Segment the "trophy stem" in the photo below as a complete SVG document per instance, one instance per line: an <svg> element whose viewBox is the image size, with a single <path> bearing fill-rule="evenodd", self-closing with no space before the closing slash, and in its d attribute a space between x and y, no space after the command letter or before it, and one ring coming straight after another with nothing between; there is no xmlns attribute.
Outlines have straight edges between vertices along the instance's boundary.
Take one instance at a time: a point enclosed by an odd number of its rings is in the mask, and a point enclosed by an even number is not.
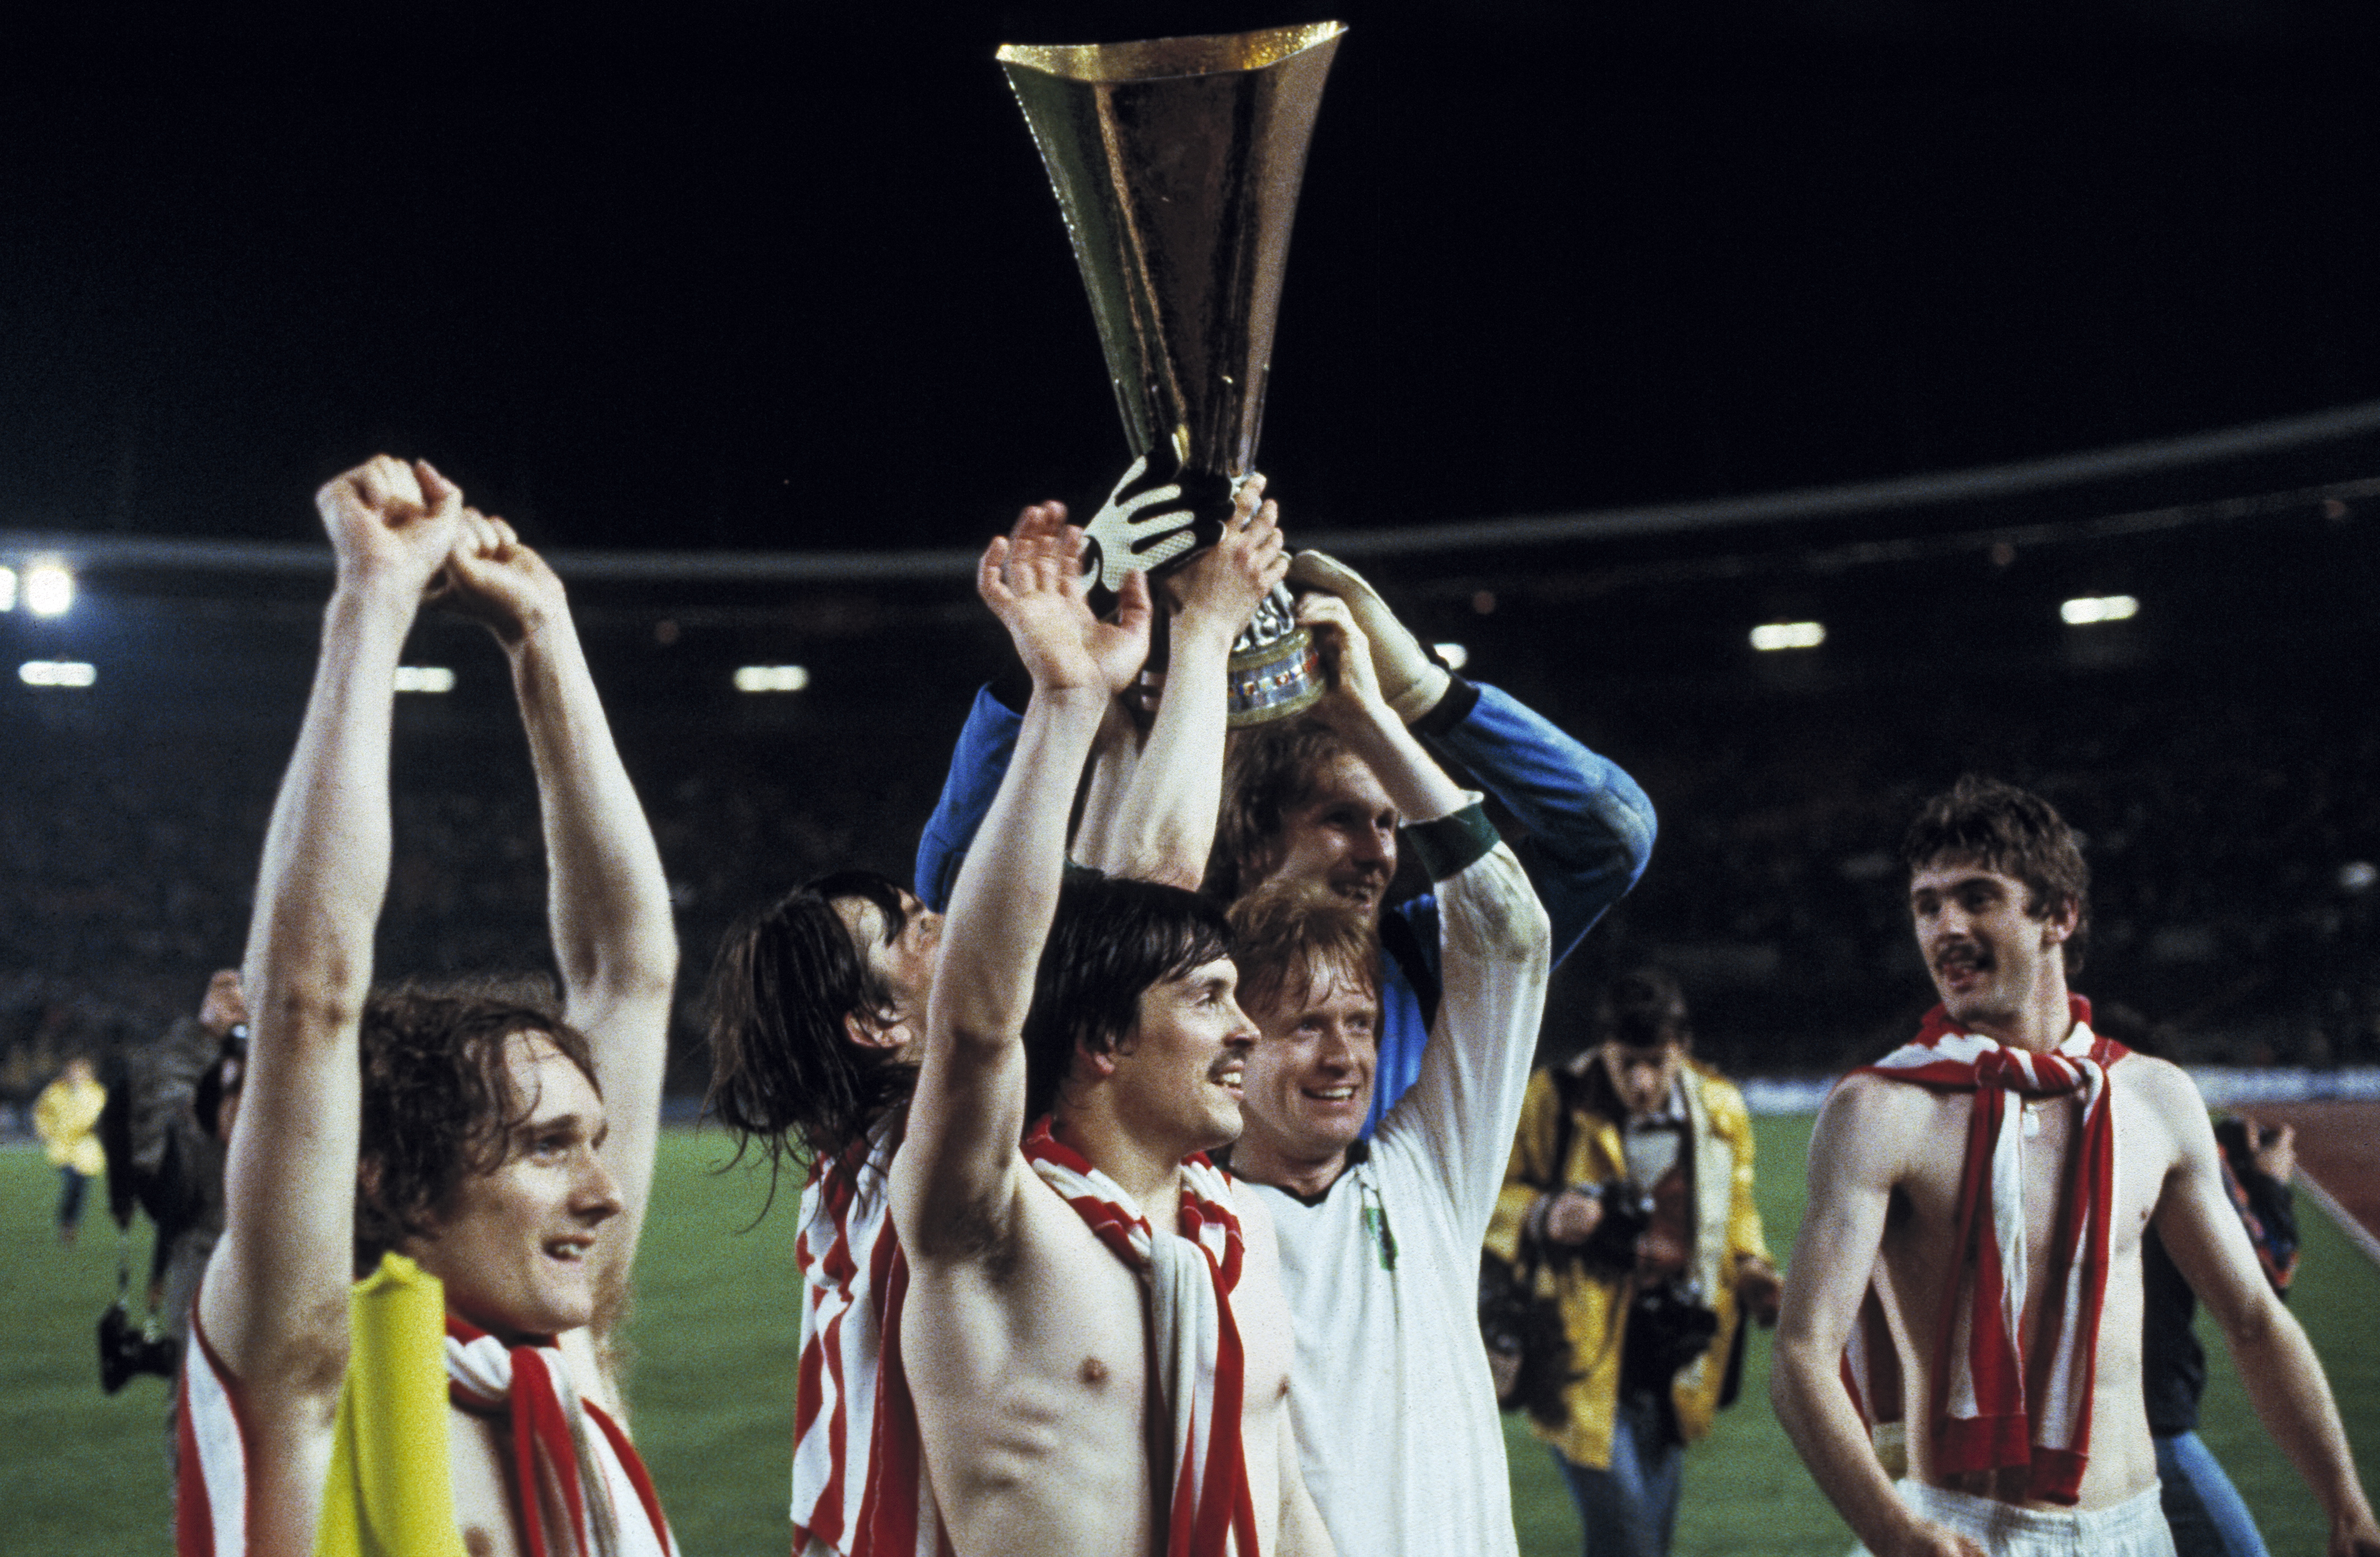
<svg viewBox="0 0 2380 1557"><path fill-rule="evenodd" d="M1228 727L1240 728L1290 717L1312 706L1328 687L1318 652L1308 631L1294 622L1294 602L1285 584L1277 584L1258 606L1251 622L1235 641L1227 665Z"/></svg>

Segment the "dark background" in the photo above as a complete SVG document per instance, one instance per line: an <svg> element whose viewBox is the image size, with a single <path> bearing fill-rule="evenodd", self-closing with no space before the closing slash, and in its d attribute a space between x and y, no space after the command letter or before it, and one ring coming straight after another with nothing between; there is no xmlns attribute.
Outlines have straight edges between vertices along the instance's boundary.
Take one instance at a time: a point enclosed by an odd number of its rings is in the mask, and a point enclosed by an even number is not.
<svg viewBox="0 0 2380 1557"><path fill-rule="evenodd" d="M1326 529L1587 509L1957 468L2224 426L2380 396L2380 314L2371 285L2380 209L2369 7L2268 0L2115 5L1485 3L1438 6L1051 5L833 13L813 6L655 9L632 25L576 13L496 23L386 9L290 32L101 11L72 38L18 52L0 114L0 529L307 539L311 485L377 447L428 455L549 546L783 549L972 543L1034 496L1096 501L1126 455L1056 206L990 52L999 43L1167 35L1340 16L1350 21L1321 113L1293 246L1263 455L1292 522Z"/></svg>
<svg viewBox="0 0 2380 1557"><path fill-rule="evenodd" d="M427 455L541 546L566 551L576 614L669 867L686 953L677 1087L699 1089L699 980L730 918L818 870L856 860L903 877L969 695L1006 651L959 568L888 580L635 575L621 554L972 548L1034 497L1095 505L1127 452L1054 200L990 54L996 44L1225 30L1318 16L1243 6L1110 4L846 16L759 6L496 24L370 9L295 34L94 11L76 36L0 53L0 532L319 542L310 491L373 449ZM2034 459L2380 400L2380 168L2369 6L2239 0L2163 5L1353 5L1309 162L1281 311L1262 461L1297 536L1686 503ZM2182 1058L2324 1064L2380 1060L2380 736L2369 712L2380 597L2380 432L1953 502L1424 553L1350 548L1415 626L1638 775L1663 818L1654 868L1556 985L1548 1048L1578 1044L1596 977L1642 956L1684 974L1708 1053L1737 1071L1824 1071L1896 1041L1926 1002L1889 850L1921 796L1973 768L2041 788L2084 831L2099 881L2091 991L2138 1008ZM0 1096L30 1089L72 1047L147 1033L237 955L264 818L302 704L328 575L151 558L88 566L67 617L0 616L0 658L93 662L91 690L0 687ZM476 630L427 620L407 658L456 669L455 693L398 702L397 862L381 939L384 973L521 967L544 943L533 793L500 659ZM1747 626L1793 616L1828 623L1818 651L1753 654ZM811 668L799 697L739 697L728 673L754 660ZM2136 621L2064 627L2062 598L2135 594Z"/></svg>

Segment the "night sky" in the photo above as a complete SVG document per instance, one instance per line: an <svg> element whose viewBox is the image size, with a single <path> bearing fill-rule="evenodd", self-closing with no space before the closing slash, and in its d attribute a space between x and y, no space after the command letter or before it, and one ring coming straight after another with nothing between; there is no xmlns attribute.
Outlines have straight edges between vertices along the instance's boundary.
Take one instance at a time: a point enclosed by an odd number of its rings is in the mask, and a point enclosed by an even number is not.
<svg viewBox="0 0 2380 1557"><path fill-rule="evenodd" d="M960 6L840 21L785 6L492 30L369 14L299 36L108 17L57 48L18 53L0 103L0 529L307 539L313 484L375 448L427 455L547 546L776 549L969 545L1033 497L1094 503L1127 456L1056 204L990 52L999 43L1162 35L1339 17L1351 22L1324 103L1291 255L1262 457L1295 526L1373 526L1603 508L1959 468L2192 432L2380 397L2380 150L2369 70L2373 24L2348 6L2254 0L2154 6L1568 5Z"/></svg>

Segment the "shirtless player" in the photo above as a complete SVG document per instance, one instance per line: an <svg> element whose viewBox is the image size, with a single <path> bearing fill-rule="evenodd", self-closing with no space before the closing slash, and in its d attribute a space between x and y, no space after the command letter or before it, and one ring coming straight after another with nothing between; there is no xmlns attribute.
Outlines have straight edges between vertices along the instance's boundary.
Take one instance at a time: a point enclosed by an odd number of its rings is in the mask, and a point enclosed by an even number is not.
<svg viewBox="0 0 2380 1557"><path fill-rule="evenodd" d="M317 677L267 833L245 969L253 1039L226 1169L226 1223L196 1305L203 1355L186 1367L177 1550L186 1557L303 1557L318 1552L398 1551L431 1557L666 1557L675 1550L624 1431L609 1334L622 1315L654 1159L675 943L658 851L610 735L555 576L500 522L473 514L433 468L379 456L324 486L317 500L338 560ZM371 996L373 935L389 873L391 709L400 651L426 591L442 591L493 629L508 654L540 788L565 1020L472 997Z"/></svg>
<svg viewBox="0 0 2380 1557"><path fill-rule="evenodd" d="M1098 625L1068 583L1081 543L1072 533L1033 544L993 541L979 570L978 590L1009 628L1035 684L1015 756L953 889L929 1006L926 1049L892 1184L894 1220L912 1271L897 1345L910 1374L929 1479L960 1557L1026 1551L1047 1554L1329 1552L1330 1544L1303 1485L1286 1407L1291 1337L1271 1222L1258 1204L1191 1155L1227 1143L1240 1131L1239 1076L1256 1030L1238 1007L1220 914L1181 889L1121 880L1061 887L1069 803L1110 699L1131 681L1146 651L1148 595L1135 582L1116 625ZM1051 1094L1055 1121L1019 1150L1033 1090Z"/></svg>
<svg viewBox="0 0 2380 1557"><path fill-rule="evenodd" d="M802 1198L795 1257L804 1277L793 1464L793 1551L801 1557L872 1557L933 1548L941 1527L928 1487L919 1482L906 1381L881 1344L891 1310L903 1299L908 1271L890 1225L887 1168L901 1141L922 1042L942 916L886 877L847 870L815 880L753 916L723 941L711 982L713 1077L708 1106L747 1144L757 1144L775 1163L798 1151L812 1162ZM1112 709L1101 759L1112 768L1128 752L1128 772L1108 773L1104 807L1099 761L1075 846L1085 861L1120 874L1195 885L1203 869L1220 782L1230 644L1285 568L1276 511L1258 475L1243 484L1221 538L1172 578L1172 683L1182 690L1160 706L1144 749ZM1013 718L986 693L970 715L961 748L1014 735ZM1057 541L1065 531L1063 505L1047 503L1023 512L1011 541ZM946 797L937 824L964 813L970 836L997 787L999 774L971 806Z"/></svg>
<svg viewBox="0 0 2380 1557"><path fill-rule="evenodd" d="M2380 1554L2380 1539L2318 1362L2297 1323L2273 1295L2225 1194L2204 1102L2182 1071L2092 1035L2086 1004L2067 989L2087 923L2087 870L2069 830L2046 801L1997 782L1970 778L1925 806L1903 843L1915 937L1942 1002L1912 1044L1845 1079L1825 1103L1810 1150L1809 1191L1772 1363L1772 1400L1814 1477L1869 1550L1885 1557L2086 1550L2116 1557L2173 1551L2160 1511L2141 1378L2142 1234L2150 1222L2223 1332L2257 1412L2329 1516L2331 1553ZM1840 1368L1853 1342L1854 1372L1864 1372L1878 1418L1906 1421L1909 1478L1896 1490L1882 1469ZM2005 1334L1993 1269L2004 1269L2018 1322ZM1994 1203L2000 1186L2015 1190L2022 1207Z"/></svg>

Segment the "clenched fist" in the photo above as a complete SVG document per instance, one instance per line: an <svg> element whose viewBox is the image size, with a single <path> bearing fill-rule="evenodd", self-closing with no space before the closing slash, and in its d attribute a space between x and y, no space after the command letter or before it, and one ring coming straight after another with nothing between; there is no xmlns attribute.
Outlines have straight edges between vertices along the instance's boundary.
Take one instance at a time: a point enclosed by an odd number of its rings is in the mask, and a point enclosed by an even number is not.
<svg viewBox="0 0 2380 1557"><path fill-rule="evenodd" d="M407 462L382 454L326 483L316 494L317 506L336 553L341 582L384 590L411 601L418 600L443 567L454 546L463 512L462 492L426 461Z"/></svg>

